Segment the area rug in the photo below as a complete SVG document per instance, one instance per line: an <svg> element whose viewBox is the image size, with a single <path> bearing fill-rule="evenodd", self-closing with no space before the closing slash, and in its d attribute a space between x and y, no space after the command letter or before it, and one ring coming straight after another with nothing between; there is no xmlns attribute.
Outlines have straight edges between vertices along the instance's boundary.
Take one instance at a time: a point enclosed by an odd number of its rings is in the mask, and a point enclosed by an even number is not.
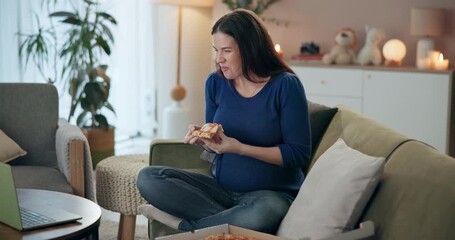
<svg viewBox="0 0 455 240"><path fill-rule="evenodd" d="M102 219L100 224L99 231L99 239L102 240L117 240L118 226L119 222L103 219L105 220ZM137 223L135 233L135 240L148 240L148 232L147 234L148 229L147 225L138 225Z"/></svg>

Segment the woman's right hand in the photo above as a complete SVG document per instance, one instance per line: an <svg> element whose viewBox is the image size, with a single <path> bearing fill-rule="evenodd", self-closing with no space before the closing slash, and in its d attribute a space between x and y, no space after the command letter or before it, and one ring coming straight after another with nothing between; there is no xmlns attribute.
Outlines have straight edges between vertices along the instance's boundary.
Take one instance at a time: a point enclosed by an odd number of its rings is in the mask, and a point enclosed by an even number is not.
<svg viewBox="0 0 455 240"><path fill-rule="evenodd" d="M184 143L196 145L201 145L205 144L201 141L200 141L198 137L192 135L193 131L200 129L202 127L192 124L191 123L188 127L188 131L184 138Z"/></svg>

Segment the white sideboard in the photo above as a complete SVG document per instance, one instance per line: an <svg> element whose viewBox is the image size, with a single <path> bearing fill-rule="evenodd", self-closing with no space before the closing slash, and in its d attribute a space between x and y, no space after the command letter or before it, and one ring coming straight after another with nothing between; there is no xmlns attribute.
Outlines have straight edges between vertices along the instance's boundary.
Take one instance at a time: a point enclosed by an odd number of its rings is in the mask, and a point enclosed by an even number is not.
<svg viewBox="0 0 455 240"><path fill-rule="evenodd" d="M345 66L314 64L295 64L290 67L295 71L304 85L308 100L331 106L342 104L402 133L410 137L426 142L441 151L454 156L455 148L451 146L455 141L451 141L455 129L450 129L455 118L452 110L453 88L453 71L424 71L408 67L375 67Z"/></svg>

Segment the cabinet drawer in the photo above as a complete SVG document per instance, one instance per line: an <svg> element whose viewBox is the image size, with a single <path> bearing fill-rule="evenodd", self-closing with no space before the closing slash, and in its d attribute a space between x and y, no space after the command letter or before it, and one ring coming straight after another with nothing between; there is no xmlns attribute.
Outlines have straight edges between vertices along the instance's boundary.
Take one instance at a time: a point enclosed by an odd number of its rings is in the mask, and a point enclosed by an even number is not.
<svg viewBox="0 0 455 240"><path fill-rule="evenodd" d="M315 94L335 96L362 97L363 88L362 71L346 69L332 69L312 67L294 67L293 69L301 80L308 94Z"/></svg>

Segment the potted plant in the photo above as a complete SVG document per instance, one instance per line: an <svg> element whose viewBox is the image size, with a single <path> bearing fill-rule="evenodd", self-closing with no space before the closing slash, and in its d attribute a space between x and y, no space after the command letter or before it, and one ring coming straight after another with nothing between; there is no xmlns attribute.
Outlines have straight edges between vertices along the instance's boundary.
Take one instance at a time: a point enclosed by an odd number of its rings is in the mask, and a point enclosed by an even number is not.
<svg viewBox="0 0 455 240"><path fill-rule="evenodd" d="M252 11L263 19L263 21L267 22L271 22L279 26L279 25L283 25L287 27L289 23L289 21L285 21L275 18L269 18L261 16L265 10L266 10L270 7L269 6L280 1L281 0L222 0L222 4L223 3L231 10L233 10L239 8L247 9Z"/></svg>
<svg viewBox="0 0 455 240"><path fill-rule="evenodd" d="M69 93L71 97L71 103L68 121L80 110L75 123L82 128L88 139L91 149L94 165L98 161L114 153L114 127L110 125L102 110L107 109L115 114L113 107L108 101L110 88L110 79L106 73L107 65L100 63L102 57L111 53L111 45L115 42L110 28L117 23L114 17L104 11L98 11L98 2L89 0L80 0L83 6L81 10L75 8L71 11L53 11L49 10L55 6L55 1L47 1L49 27L42 27L37 17L38 31L32 34L21 34L24 38L20 47L19 54L28 63L30 57L37 67L41 75L50 83L54 83L60 80L64 82L64 87ZM50 77L46 74L50 68L54 69ZM57 20L61 24L57 26Z"/></svg>

